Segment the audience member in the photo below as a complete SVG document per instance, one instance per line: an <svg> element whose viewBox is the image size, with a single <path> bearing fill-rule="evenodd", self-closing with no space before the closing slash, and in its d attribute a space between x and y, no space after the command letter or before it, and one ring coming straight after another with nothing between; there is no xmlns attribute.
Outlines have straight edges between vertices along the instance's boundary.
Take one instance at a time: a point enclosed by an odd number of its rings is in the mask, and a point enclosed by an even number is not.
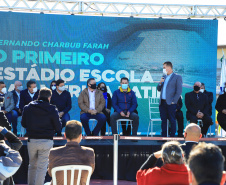
<svg viewBox="0 0 226 185"><path fill-rule="evenodd" d="M162 126L161 124L162 130L162 136L165 137L167 136L167 120L169 120L171 125L170 134L171 137L174 137L176 132L176 115L177 103L181 95L182 91L182 76L178 75L173 72L173 66L171 62L168 61L163 63L163 75L165 75L161 78L160 82L157 87L157 90L161 92L160 97L159 107L160 115L162 122Z"/></svg>
<svg viewBox="0 0 226 185"><path fill-rule="evenodd" d="M135 136L137 135L137 132L139 124L139 116L135 113L133 112L136 110L137 106L137 99L135 93L129 87L129 82L128 78L124 77L120 80L121 87L113 93L112 101L112 105L115 111L111 116L110 119L111 126L112 128L112 132L113 134L117 134L117 120L120 119L129 119L133 120L132 125L132 135Z"/></svg>
<svg viewBox="0 0 226 185"><path fill-rule="evenodd" d="M23 127L27 129L28 142L27 145L29 158L28 179L28 185L43 185L47 169L48 163L48 158L50 150L53 146L53 136L55 131L61 131L61 124L57 108L49 103L51 98L52 92L49 88L42 88L39 93L38 100L32 102L24 107L21 123Z"/></svg>
<svg viewBox="0 0 226 185"><path fill-rule="evenodd" d="M99 133L103 125L106 124L106 117L102 112L106 104L105 105L105 100L103 94L100 90L96 89L96 82L94 78L91 78L87 80L87 88L84 89L80 94L78 98L78 104L81 110L80 114L80 118L83 126L85 130L87 136L91 136L92 135L97 136ZM89 124L89 120L91 119L95 119L98 121L97 122L96 126L92 132L90 131Z"/></svg>
<svg viewBox="0 0 226 185"><path fill-rule="evenodd" d="M161 151L155 152L154 154L150 155L146 162L142 165L136 176L137 180L137 185L152 185L150 184L157 185L189 185L188 172L188 170L185 164L184 165L183 153L182 149L179 145L179 143L174 141L169 141L171 142L166 142L163 146ZM163 162L163 166L160 168L158 167L154 167L158 159L158 158L162 158Z"/></svg>
<svg viewBox="0 0 226 185"><path fill-rule="evenodd" d="M205 84L203 83L201 83L200 92L201 92L207 95L208 99L209 107L208 113L210 117L212 114L212 107L213 97L213 93L211 92L206 91L205 88Z"/></svg>
<svg viewBox="0 0 226 185"><path fill-rule="evenodd" d="M217 100L216 105L215 107L218 112L217 116L217 120L222 129L224 129L226 132L226 86L224 92L224 93L219 96Z"/></svg>
<svg viewBox="0 0 226 185"><path fill-rule="evenodd" d="M206 136L208 129L212 122L212 120L208 113L209 109L209 105L208 98L205 94L200 92L201 83L200 82L196 82L194 85L194 90L191 92L185 94L185 103L187 110L186 114L187 120L188 120L192 123L196 123L199 121L197 120L202 120L201 130L203 136Z"/></svg>
<svg viewBox="0 0 226 185"><path fill-rule="evenodd" d="M56 80L52 81L50 85L50 89L53 91L54 90L56 90L56 81L54 81Z"/></svg>
<svg viewBox="0 0 226 185"><path fill-rule="evenodd" d="M183 112L181 111L182 105L183 107L182 98L180 97L177 103L176 112L176 118L178 126L178 137L183 137L184 123L184 121Z"/></svg>
<svg viewBox="0 0 226 185"><path fill-rule="evenodd" d="M111 94L107 93L107 88L105 83L104 82L100 82L102 83L99 83L97 88L101 91L103 92L103 94L105 101L105 106L103 110L102 111L106 117L108 125L110 126L110 116L112 100L110 95ZM106 128L106 124L104 124L101 129L101 135L104 136L105 136Z"/></svg>
<svg viewBox="0 0 226 185"><path fill-rule="evenodd" d="M62 166L67 165L87 165L92 167L92 168L94 172L95 164L95 157L94 150L91 148L78 145L81 141L82 137L82 125L79 121L73 120L67 122L65 129L65 136L67 140L67 141L66 145L59 147L58 147L51 149L49 157L49 163L48 172L50 176L52 176L51 171L54 167ZM59 185L63 185L64 183L63 172L57 174L57 184ZM82 172L80 185L81 184L86 184L87 177L88 173L85 171L86 172ZM67 184L70 184L70 180L71 178L69 174L68 175L68 180ZM77 182L77 172L74 177L75 182ZM62 156L63 153L63 158Z"/></svg>
<svg viewBox="0 0 226 185"><path fill-rule="evenodd" d="M4 82L2 81L0 81L0 97L4 97L4 104L2 108L1 106L1 112L2 110L10 123L12 122L12 111L14 108L14 103L13 96L12 92L7 92L6 86Z"/></svg>
<svg viewBox="0 0 226 185"><path fill-rule="evenodd" d="M13 133L9 131L5 128L0 126L0 185L14 185L14 182L12 176L13 175L16 173L20 166L22 162L22 159L19 152L17 150L21 149L22 143ZM9 145L6 145L5 141L4 140L4 136L8 141Z"/></svg>
<svg viewBox="0 0 226 185"><path fill-rule="evenodd" d="M222 179L222 176L224 168L224 163L225 159L220 148L217 146L211 143L199 143L191 152L189 158L188 163L190 170L189 174L190 176L190 182L192 182L192 185L217 185L224 184L225 180L225 175Z"/></svg>
<svg viewBox="0 0 226 185"><path fill-rule="evenodd" d="M201 129L198 125L194 123L190 123L185 129L184 137L185 139L185 143L181 145L181 147L183 150L185 154L185 159L187 160L189 157L190 152L194 146L196 146L201 138L202 138Z"/></svg>
<svg viewBox="0 0 226 185"><path fill-rule="evenodd" d="M56 89L52 91L52 97L50 103L56 106L59 112L59 115L62 121L62 128L64 128L66 124L66 122L70 120L70 116L68 112L71 110L72 106L71 97L70 93L66 90L65 84L63 80L60 79L56 81ZM61 131L56 134L59 136L61 136Z"/></svg>
<svg viewBox="0 0 226 185"><path fill-rule="evenodd" d="M29 104L32 101L37 100L39 92L39 90L37 88L36 82L32 80L31 80L27 82L27 89L21 91L20 95L20 99L19 108L21 111L22 112L23 112L24 106Z"/></svg>
<svg viewBox="0 0 226 185"><path fill-rule="evenodd" d="M23 89L22 83L19 81L15 81L14 85L15 87L13 91L11 91L13 94L14 105L14 109L12 111L12 120L13 132L16 136L17 134L17 120L19 116L21 116L22 113L19 107L20 99L20 93Z"/></svg>

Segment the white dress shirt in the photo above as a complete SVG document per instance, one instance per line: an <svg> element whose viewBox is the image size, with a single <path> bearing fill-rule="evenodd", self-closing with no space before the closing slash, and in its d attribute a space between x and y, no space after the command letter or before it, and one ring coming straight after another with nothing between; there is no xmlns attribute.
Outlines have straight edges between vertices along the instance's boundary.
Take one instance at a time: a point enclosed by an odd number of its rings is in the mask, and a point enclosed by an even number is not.
<svg viewBox="0 0 226 185"><path fill-rule="evenodd" d="M95 110L95 94L96 90L93 91L93 92L88 89L89 94L90 108L91 110Z"/></svg>
<svg viewBox="0 0 226 185"><path fill-rule="evenodd" d="M20 93L19 93L16 91L15 91L18 97L18 102L17 100L16 108L19 108L20 98Z"/></svg>
<svg viewBox="0 0 226 185"><path fill-rule="evenodd" d="M29 89L28 92L31 98L33 99L33 98L35 94L36 93L31 94L33 93L30 93Z"/></svg>

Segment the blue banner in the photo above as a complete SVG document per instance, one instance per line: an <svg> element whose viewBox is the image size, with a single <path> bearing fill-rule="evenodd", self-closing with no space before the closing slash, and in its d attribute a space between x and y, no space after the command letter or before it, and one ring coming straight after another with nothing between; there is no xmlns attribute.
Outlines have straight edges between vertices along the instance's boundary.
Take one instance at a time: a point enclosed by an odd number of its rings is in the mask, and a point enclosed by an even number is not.
<svg viewBox="0 0 226 185"><path fill-rule="evenodd" d="M97 83L104 82L108 85L108 93L112 94L120 85L119 81L121 77L125 76L130 79L130 87L135 91L138 101L138 109L140 120L139 133L146 134L149 122L149 104L148 97L154 98L159 96L156 87L162 75L162 63L170 60L173 64L175 72L183 77L183 97L186 92L192 91L193 84L197 81L204 82L207 90L214 93L214 100L213 105L215 105L216 77L217 45L217 36L218 20L167 19L134 18L120 17L79 16L69 15L54 15L23 13L0 12L0 21L1 25L0 36L0 79L6 83L8 90L12 90L14 81L18 80L22 81L24 87L26 87L26 82L31 79L36 80L39 88L43 86L49 87L52 80L56 80L60 78L66 81L67 87L71 94L72 100L72 110L70 111L71 119L75 119L80 120L80 110L78 106L77 98L79 94L86 86L86 82L88 78L92 77L96 78ZM160 133L161 129L160 122L153 127L155 132ZM186 117L186 109L184 104L183 107L184 117ZM213 109L213 119L215 114Z"/></svg>

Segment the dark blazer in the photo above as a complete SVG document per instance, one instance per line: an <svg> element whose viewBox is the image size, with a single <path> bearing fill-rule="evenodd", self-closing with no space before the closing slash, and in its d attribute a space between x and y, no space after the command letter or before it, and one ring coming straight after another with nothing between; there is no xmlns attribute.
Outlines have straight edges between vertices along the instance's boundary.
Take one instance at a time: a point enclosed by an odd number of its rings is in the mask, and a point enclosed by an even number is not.
<svg viewBox="0 0 226 185"><path fill-rule="evenodd" d="M19 109L16 107L16 106L19 100L19 98L15 90L15 89L12 91L11 91L13 95L14 105L15 106L14 109L15 110Z"/></svg>
<svg viewBox="0 0 226 185"><path fill-rule="evenodd" d="M209 104L209 116L213 115L212 114L212 107L213 97L213 93L211 92L209 92L205 90L203 93L206 95L207 95Z"/></svg>
<svg viewBox="0 0 226 185"><path fill-rule="evenodd" d="M190 152L191 152L192 148L196 146L198 143L196 142L185 142L185 143L180 145L183 150L185 154L185 156L186 162L188 160Z"/></svg>
<svg viewBox="0 0 226 185"><path fill-rule="evenodd" d="M30 102L38 99L39 91L39 90L36 92L33 98L33 100L31 97L28 92L28 89L24 89L26 90L21 91L20 96L20 100L19 107L21 110L22 112L23 110L25 105L28 105Z"/></svg>
<svg viewBox="0 0 226 185"><path fill-rule="evenodd" d="M92 148L81 146L78 143L74 142L68 142L66 145L59 147L52 148L50 151L49 160L48 172L50 176L52 176L51 171L54 167L56 167L66 165L87 165L92 167L93 173L95 166L95 156L94 151ZM80 185L84 185L86 182L87 177L88 173L87 172L83 172L81 178L81 180ZM63 173L58 173L57 176L57 184L62 185L63 185ZM77 174L75 174L75 182L77 182ZM68 184L70 184L70 179L68 175Z"/></svg>
<svg viewBox="0 0 226 185"><path fill-rule="evenodd" d="M182 93L182 87L183 81L182 83L182 78L181 76L174 73L173 73L170 78L167 85L166 90L167 94L166 92L166 102L169 106L172 102L177 103ZM158 84L157 89L157 90L161 92L160 97L160 101L162 98L162 92L164 84L164 82L160 84ZM161 101L158 102L161 104Z"/></svg>
<svg viewBox="0 0 226 185"><path fill-rule="evenodd" d="M198 112L199 111L203 113L204 115L208 115L209 108L208 97L203 93L199 92L198 95L199 99L197 99L197 92L196 94L193 90L192 92L186 93L185 96L185 103L187 110L186 115L187 113L187 119L188 119L190 115L196 116L196 115Z"/></svg>
<svg viewBox="0 0 226 185"><path fill-rule="evenodd" d="M224 109L226 109L226 93L225 93L221 95L220 95L217 100L216 105L215 107L218 112L218 115L226 115L226 114L223 114L222 111Z"/></svg>
<svg viewBox="0 0 226 185"><path fill-rule="evenodd" d="M40 100L36 101L33 101L28 105L25 106L24 109L21 123L23 127L27 129L27 136L32 139L53 139L53 134L54 136L55 132L60 132L61 130L61 122L59 118L58 110L57 110L56 106L52 105L49 102L45 101Z"/></svg>
<svg viewBox="0 0 226 185"><path fill-rule="evenodd" d="M11 130L11 125L8 121L8 120L5 115L1 110L0 112L0 126L7 128L9 130ZM4 140L4 138L0 133L0 140Z"/></svg>

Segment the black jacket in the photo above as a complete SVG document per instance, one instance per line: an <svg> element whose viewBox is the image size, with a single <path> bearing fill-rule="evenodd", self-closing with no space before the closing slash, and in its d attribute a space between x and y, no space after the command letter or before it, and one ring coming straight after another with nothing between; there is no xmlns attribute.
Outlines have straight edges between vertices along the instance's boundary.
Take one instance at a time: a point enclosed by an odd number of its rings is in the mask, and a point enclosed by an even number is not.
<svg viewBox="0 0 226 185"><path fill-rule="evenodd" d="M9 130L11 130L11 125L8 121L8 120L3 112L0 111L0 126L7 128ZM4 140L4 138L0 133L0 140Z"/></svg>
<svg viewBox="0 0 226 185"><path fill-rule="evenodd" d="M180 145L184 152L185 153L185 157L186 161L188 160L189 156L190 153L193 148L194 147L199 143L195 142L185 142L185 143Z"/></svg>
<svg viewBox="0 0 226 185"><path fill-rule="evenodd" d="M209 116L213 115L212 114L212 107L213 97L213 93L211 92L209 92L205 90L203 93L206 95L207 95L209 104Z"/></svg>
<svg viewBox="0 0 226 185"><path fill-rule="evenodd" d="M61 130L61 122L59 118L58 110L57 110L56 106L52 105L48 102L40 100L36 101L33 101L28 105L24 107L24 109L21 123L23 127L27 129L27 132L28 138L35 139L53 139L53 134L54 136L55 132L60 132Z"/></svg>
<svg viewBox="0 0 226 185"><path fill-rule="evenodd" d="M72 107L71 96L69 92L65 90L66 91L64 91L59 95L57 91L55 90L53 90L52 93L52 95L50 103L56 106L59 112L61 112L68 113L71 109Z"/></svg>
<svg viewBox="0 0 226 185"><path fill-rule="evenodd" d="M28 105L30 102L38 99L39 91L39 90L36 92L33 98L33 100L31 97L28 92L28 89L26 89L20 92L20 100L19 107L21 110L22 112L23 110L25 105Z"/></svg>
<svg viewBox="0 0 226 185"><path fill-rule="evenodd" d="M208 112L209 108L208 97L203 93L199 92L198 95L199 99L197 99L197 92L196 94L193 90L192 92L186 93L185 96L185 103L187 110L187 118L188 116L188 115L192 115L196 116L196 115L198 112L199 111L203 113L205 115L209 115Z"/></svg>
<svg viewBox="0 0 226 185"><path fill-rule="evenodd" d="M182 98L180 97L177 103L177 109L176 107L177 111L181 111L182 105L183 107Z"/></svg>
<svg viewBox="0 0 226 185"><path fill-rule="evenodd" d="M221 110L226 109L226 93L225 93L221 95L220 95L217 100L216 105L215 107L218 112L218 114L222 115L226 115L221 112L223 111Z"/></svg>
<svg viewBox="0 0 226 185"><path fill-rule="evenodd" d="M19 109L16 107L16 106L19 100L18 96L15 90L15 89L12 91L11 91L13 94L14 106L15 106L14 109L15 110Z"/></svg>

